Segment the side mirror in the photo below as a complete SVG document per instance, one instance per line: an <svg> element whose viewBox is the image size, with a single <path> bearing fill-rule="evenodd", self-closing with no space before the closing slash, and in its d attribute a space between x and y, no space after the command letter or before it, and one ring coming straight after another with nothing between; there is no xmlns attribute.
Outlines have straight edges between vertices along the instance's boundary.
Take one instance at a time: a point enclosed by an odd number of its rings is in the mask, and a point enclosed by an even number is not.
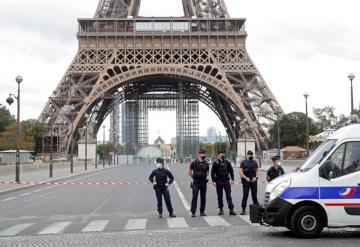
<svg viewBox="0 0 360 247"><path fill-rule="evenodd" d="M336 171L336 166L335 162L331 160L327 160L322 166L320 169L320 176L328 180L329 180L334 177L335 169Z"/></svg>

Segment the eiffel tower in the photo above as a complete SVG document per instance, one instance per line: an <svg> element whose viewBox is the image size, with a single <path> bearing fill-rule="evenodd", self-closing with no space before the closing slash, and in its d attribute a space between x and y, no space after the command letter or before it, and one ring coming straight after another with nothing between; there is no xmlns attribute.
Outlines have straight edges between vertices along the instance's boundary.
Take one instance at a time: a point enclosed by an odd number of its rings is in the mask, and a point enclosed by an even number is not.
<svg viewBox="0 0 360 247"><path fill-rule="evenodd" d="M140 0L99 0L94 18L78 19L79 28L77 35L79 49L68 69L49 99L38 120L49 126L51 130L45 138L48 146L52 146L51 151L65 154L72 153L86 125L86 134L94 139L103 121L114 109L114 105L119 104L142 95L148 95L152 92L183 92L183 97L200 101L206 105L217 115L224 125L234 151L236 151L238 139L245 134L255 139L258 148L267 148L269 143L267 130L283 111L246 51L246 41L245 18L230 18L224 0L183 0L184 17L139 17Z"/></svg>

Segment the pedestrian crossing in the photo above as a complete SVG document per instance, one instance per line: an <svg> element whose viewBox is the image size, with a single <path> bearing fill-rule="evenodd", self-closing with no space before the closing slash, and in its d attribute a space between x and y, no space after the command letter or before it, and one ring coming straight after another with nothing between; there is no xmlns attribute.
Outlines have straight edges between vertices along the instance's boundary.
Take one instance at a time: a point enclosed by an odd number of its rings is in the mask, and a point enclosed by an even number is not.
<svg viewBox="0 0 360 247"><path fill-rule="evenodd" d="M132 219L127 219L125 224L112 219L93 220L84 224L74 221L64 221L52 222L45 226L43 222L37 223L32 222L28 223L17 224L5 227L0 224L0 237L5 237L29 235L50 235L66 233L89 233L111 231L128 231L135 230L158 229L182 229L198 227L215 227L246 226L250 225L241 216L206 216L204 217L198 217L194 218L186 217L169 218L161 219L154 218L148 219L144 218ZM119 226L116 228L113 226Z"/></svg>

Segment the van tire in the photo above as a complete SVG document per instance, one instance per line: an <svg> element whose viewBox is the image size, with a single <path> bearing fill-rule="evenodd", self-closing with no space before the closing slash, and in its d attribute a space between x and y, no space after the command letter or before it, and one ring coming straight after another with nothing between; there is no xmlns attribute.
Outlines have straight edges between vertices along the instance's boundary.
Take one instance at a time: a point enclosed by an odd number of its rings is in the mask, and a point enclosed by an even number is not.
<svg viewBox="0 0 360 247"><path fill-rule="evenodd" d="M323 230L325 223L322 216L321 212L316 208L312 206L303 206L293 211L295 212L291 215L290 222L290 227L295 235L296 237L305 238L315 238L319 237Z"/></svg>

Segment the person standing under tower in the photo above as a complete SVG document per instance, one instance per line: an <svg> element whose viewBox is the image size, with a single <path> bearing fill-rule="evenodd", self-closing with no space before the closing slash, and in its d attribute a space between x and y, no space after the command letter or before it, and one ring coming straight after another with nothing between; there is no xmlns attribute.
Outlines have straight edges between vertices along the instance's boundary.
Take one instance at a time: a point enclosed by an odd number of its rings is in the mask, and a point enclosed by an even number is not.
<svg viewBox="0 0 360 247"><path fill-rule="evenodd" d="M231 187L234 183L234 174L232 166L230 162L225 157L225 151L218 151L218 160L214 161L212 167L211 172L211 176L213 184L216 188L218 200L219 211L218 215L224 215L223 208L223 191L225 191L228 206L230 215L237 215L234 211L234 206L232 201L231 192Z"/></svg>
<svg viewBox="0 0 360 247"><path fill-rule="evenodd" d="M257 181L259 174L259 167L257 163L254 159L253 153L250 149L247 153L246 160L242 161L240 167L240 172L239 172L243 186L242 213L241 211L240 215L245 215L246 213L247 200L248 198L249 192L251 189L252 201L253 199L253 204L260 204L258 203L257 194Z"/></svg>

